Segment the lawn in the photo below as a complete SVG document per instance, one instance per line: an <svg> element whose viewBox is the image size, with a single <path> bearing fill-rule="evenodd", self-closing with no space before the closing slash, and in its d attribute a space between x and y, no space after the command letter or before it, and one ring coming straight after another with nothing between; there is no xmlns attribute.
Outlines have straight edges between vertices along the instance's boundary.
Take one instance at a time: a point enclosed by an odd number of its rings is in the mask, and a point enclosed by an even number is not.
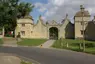
<svg viewBox="0 0 95 64"><path fill-rule="evenodd" d="M29 62L21 61L21 64L31 64L33 63Z"/></svg>
<svg viewBox="0 0 95 64"><path fill-rule="evenodd" d="M16 43L19 45L28 46L37 46L42 44L48 40L46 39L22 39L22 41Z"/></svg>
<svg viewBox="0 0 95 64"><path fill-rule="evenodd" d="M63 39L61 40L56 40L52 47L56 48L67 49L75 51L82 52L83 48L83 40L77 40L67 39ZM95 41L84 41L85 43L86 48L85 51L87 53L95 54ZM80 42L82 47L80 50ZM68 43L68 44L67 45L67 43ZM67 46L68 46L68 47L67 48Z"/></svg>
<svg viewBox="0 0 95 64"><path fill-rule="evenodd" d="M0 39L0 45L4 43L3 42L1 38Z"/></svg>

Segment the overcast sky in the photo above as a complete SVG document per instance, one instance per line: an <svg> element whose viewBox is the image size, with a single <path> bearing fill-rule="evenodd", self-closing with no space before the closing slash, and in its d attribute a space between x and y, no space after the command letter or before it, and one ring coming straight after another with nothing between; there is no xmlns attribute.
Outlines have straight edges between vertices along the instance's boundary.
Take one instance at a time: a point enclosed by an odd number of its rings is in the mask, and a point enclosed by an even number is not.
<svg viewBox="0 0 95 64"><path fill-rule="evenodd" d="M32 15L36 23L37 18L38 20L39 15L42 15L42 18L46 21L56 20L57 22L61 22L63 18L64 19L67 13L69 18L73 23L73 18L76 12L78 12L80 9L80 5L84 5L85 9L89 11L92 16L92 18L95 14L95 0L23 0L21 1L29 2L35 5L35 9L34 7L33 13L32 11L30 15Z"/></svg>

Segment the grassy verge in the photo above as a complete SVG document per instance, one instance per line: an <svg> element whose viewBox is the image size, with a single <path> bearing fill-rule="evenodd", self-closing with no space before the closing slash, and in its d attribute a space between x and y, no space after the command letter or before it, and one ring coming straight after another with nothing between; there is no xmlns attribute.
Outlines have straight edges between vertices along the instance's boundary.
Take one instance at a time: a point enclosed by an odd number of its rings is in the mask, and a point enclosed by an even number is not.
<svg viewBox="0 0 95 64"><path fill-rule="evenodd" d="M3 41L0 37L0 45L3 44Z"/></svg>
<svg viewBox="0 0 95 64"><path fill-rule="evenodd" d="M46 39L22 39L22 41L16 43L19 45L28 46L37 46L42 44L48 40Z"/></svg>
<svg viewBox="0 0 95 64"><path fill-rule="evenodd" d="M55 42L52 47L56 48L67 49L75 51L82 52L83 48L83 40L74 40L68 39L64 39L60 41L60 40L55 41ZM95 41L85 41L86 49L85 51L86 53L95 54ZM82 47L80 50L80 42ZM68 43L68 44L67 45L67 43ZM67 46L68 46L68 47L67 48Z"/></svg>
<svg viewBox="0 0 95 64"><path fill-rule="evenodd" d="M30 62L20 61L22 62L19 64L33 64Z"/></svg>

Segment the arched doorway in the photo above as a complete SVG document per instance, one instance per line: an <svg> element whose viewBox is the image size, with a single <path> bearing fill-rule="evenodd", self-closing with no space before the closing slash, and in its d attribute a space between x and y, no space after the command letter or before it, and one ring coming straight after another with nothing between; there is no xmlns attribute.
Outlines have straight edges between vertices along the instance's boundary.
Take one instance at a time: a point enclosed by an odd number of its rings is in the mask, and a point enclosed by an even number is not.
<svg viewBox="0 0 95 64"><path fill-rule="evenodd" d="M54 27L51 27L49 30L49 39L58 39L58 28Z"/></svg>

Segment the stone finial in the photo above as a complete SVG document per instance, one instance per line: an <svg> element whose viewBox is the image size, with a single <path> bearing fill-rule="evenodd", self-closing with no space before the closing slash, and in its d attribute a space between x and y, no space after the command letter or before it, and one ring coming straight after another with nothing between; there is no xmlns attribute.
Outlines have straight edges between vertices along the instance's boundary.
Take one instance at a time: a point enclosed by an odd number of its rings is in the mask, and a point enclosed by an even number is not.
<svg viewBox="0 0 95 64"><path fill-rule="evenodd" d="M68 16L68 14L66 14L66 19Z"/></svg>
<svg viewBox="0 0 95 64"><path fill-rule="evenodd" d="M46 24L49 24L47 20Z"/></svg>
<svg viewBox="0 0 95 64"><path fill-rule="evenodd" d="M83 12L85 8L84 9L83 5L80 5L80 10Z"/></svg>
<svg viewBox="0 0 95 64"><path fill-rule="evenodd" d="M80 5L80 9L84 9L83 5Z"/></svg>
<svg viewBox="0 0 95 64"><path fill-rule="evenodd" d="M39 19L42 17L40 14Z"/></svg>
<svg viewBox="0 0 95 64"><path fill-rule="evenodd" d="M42 20L42 16L40 14L39 19L40 20Z"/></svg>

